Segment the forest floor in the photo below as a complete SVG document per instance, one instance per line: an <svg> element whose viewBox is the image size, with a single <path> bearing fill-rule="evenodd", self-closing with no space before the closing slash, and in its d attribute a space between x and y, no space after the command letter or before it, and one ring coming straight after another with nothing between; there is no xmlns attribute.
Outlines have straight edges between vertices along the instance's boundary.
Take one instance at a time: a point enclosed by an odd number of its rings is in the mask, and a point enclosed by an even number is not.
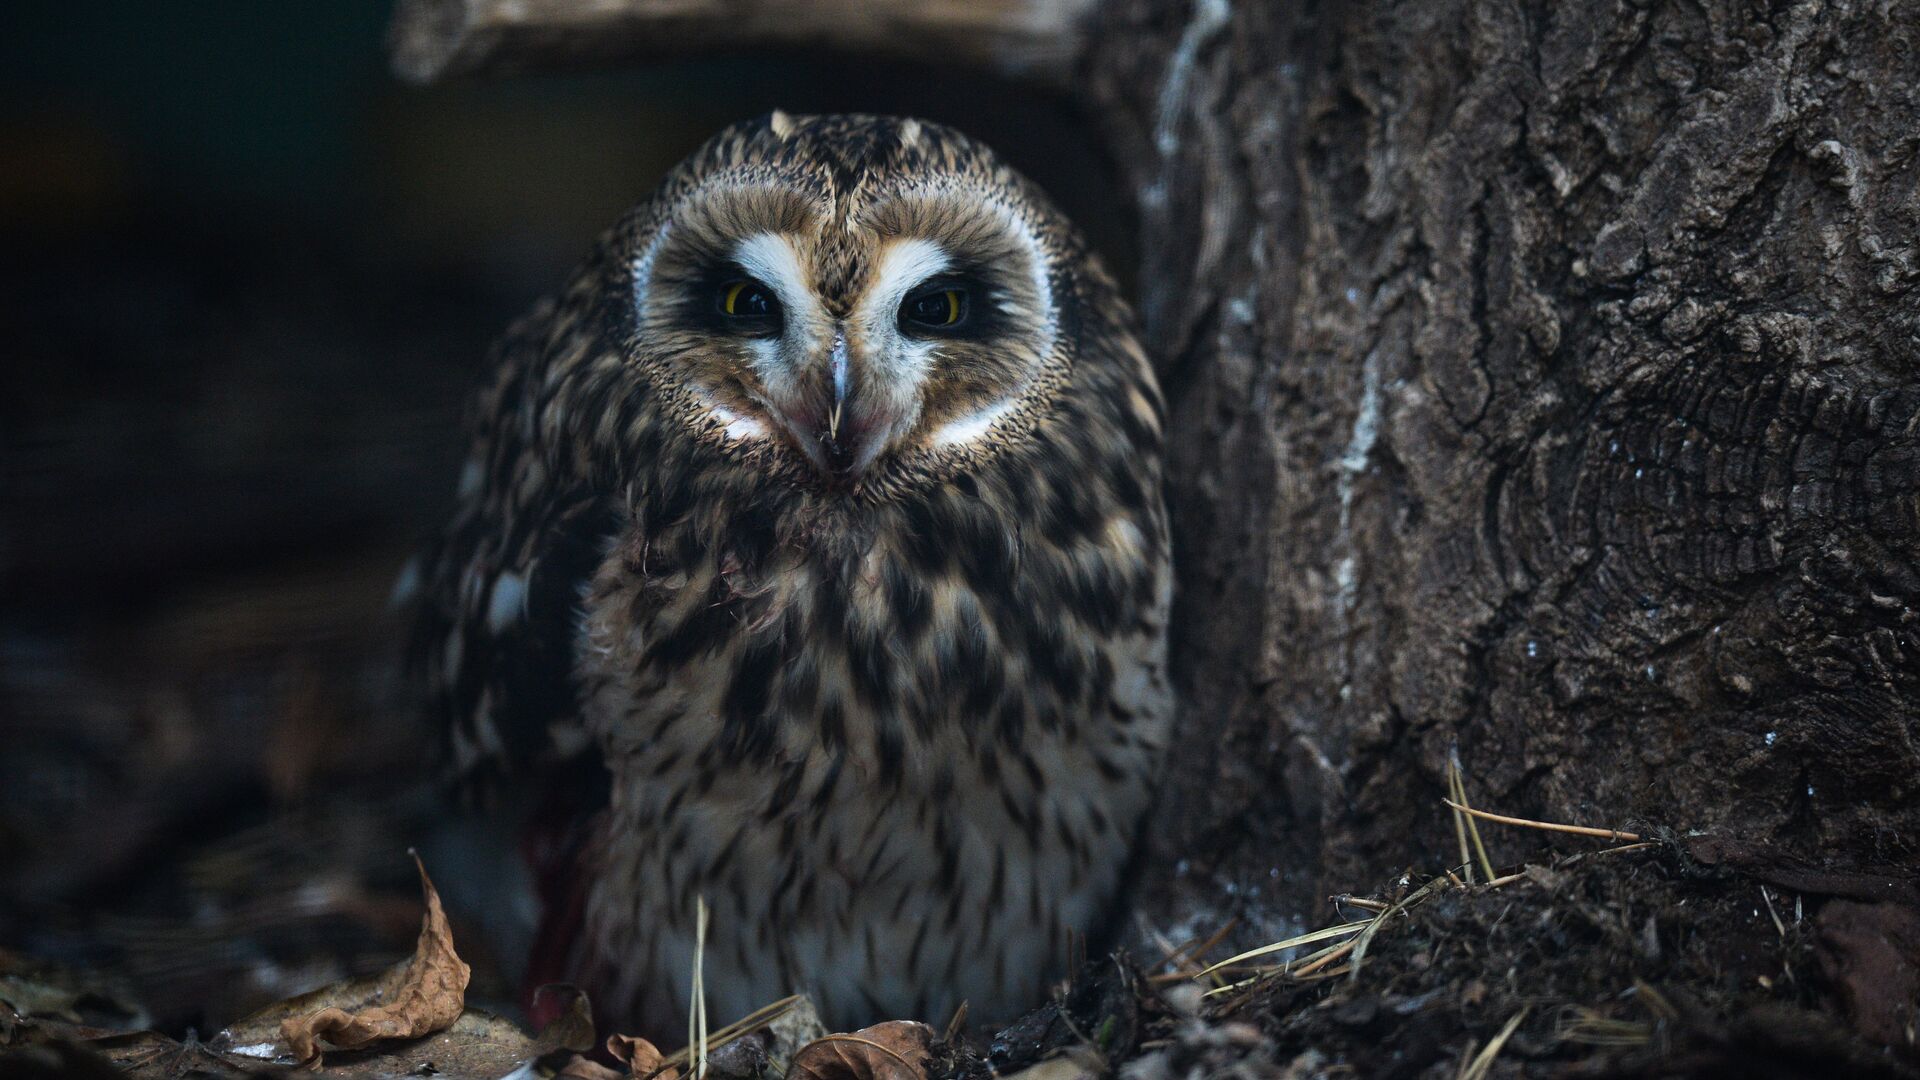
<svg viewBox="0 0 1920 1080"><path fill-rule="evenodd" d="M419 782L417 734L389 699L395 645L371 633L402 550L374 549L355 559L185 590L162 610L97 638L15 632L0 642L0 700L19 724L0 781L0 1077L228 1077L290 1074L296 1063L280 1025L335 1004L349 1017L375 996L393 1005L398 967L421 940L421 884L404 852L419 846L452 915L446 932L471 974L451 1007L443 995L411 1036L326 1054L319 1075L336 1077L620 1075L591 1022L589 1004L561 990L535 1023L518 1010L497 878ZM1189 942L1136 933L1128 954L1084 959L1051 1002L999 1033L954 1027L943 1017L829 1038L799 1003L785 1003L764 1029L723 1044L732 1017L713 1017L707 1080L1021 1080L1366 1077L1920 1077L1920 910L1907 879L1831 872L1723 837L1679 835L1652 827L1527 832L1544 845L1526 866L1490 864L1479 830L1533 828L1454 812L1459 849L1436 854L1428 874L1388 870L1334 898L1322 925L1246 956L1228 905ZM654 1080L687 1069L683 1049L662 1057L627 1053Z"/></svg>
<svg viewBox="0 0 1920 1080"><path fill-rule="evenodd" d="M779 1002L740 1036L717 1024L708 1037L708 1080L1059 1080L1108 1075L1140 1080L1212 1077L1920 1077L1913 1030L1920 996L1920 923L1906 905L1871 901L1872 882L1820 882L1822 900L1779 884L1793 873L1730 870L1724 850L1671 837L1574 838L1548 860L1502 872L1476 857L1462 829L1463 864L1432 878L1404 873L1366 892L1336 898L1328 926L1240 957L1224 956L1226 931L1147 955L1085 959L1048 1004L996 1034L935 1018L828 1036L802 1002ZM355 882L368 850L420 819L401 809L377 821L349 812L256 828L186 861L158 890L196 892L197 913L173 926L123 912L92 927L103 943L90 970L0 952L0 1076L226 1077L294 1074L299 1063L282 1025L330 1005L410 1007L397 980L446 977L449 962L427 953L487 935L458 921L421 936L412 964L381 969L422 924L410 871ZM326 1053L319 1076L637 1076L668 1080L690 1073L684 1049L667 1056L596 1036L584 996L560 990L536 1034L509 1005L505 978L483 949L469 949L473 977L416 1036ZM301 882L276 881L267 867L285 862L296 846L321 870ZM302 984L321 987L233 1020L244 1000ZM150 1003L139 995L170 984L173 997Z"/></svg>
<svg viewBox="0 0 1920 1080"><path fill-rule="evenodd" d="M1802 902L1748 875L1703 866L1679 844L1665 840L1645 847L1564 857L1475 885L1449 877L1389 881L1356 916L1380 907L1357 933L1302 946L1289 968L1185 978L1151 977L1136 998L1135 1042L1113 1053L1128 1080L1163 1080L1191 1076L1289 1077L1707 1076L1918 1076L1912 1033L1916 984L1908 967L1904 983L1815 924ZM1903 1016L1904 1054L1873 1045L1856 1035L1863 1004ZM1099 994L1084 989L1066 1001L1080 1031L1097 1030L1102 1006L1073 1008ZM1851 903L1851 918L1911 910ZM1011 1051L989 1061L1000 1074L1019 1064Z"/></svg>

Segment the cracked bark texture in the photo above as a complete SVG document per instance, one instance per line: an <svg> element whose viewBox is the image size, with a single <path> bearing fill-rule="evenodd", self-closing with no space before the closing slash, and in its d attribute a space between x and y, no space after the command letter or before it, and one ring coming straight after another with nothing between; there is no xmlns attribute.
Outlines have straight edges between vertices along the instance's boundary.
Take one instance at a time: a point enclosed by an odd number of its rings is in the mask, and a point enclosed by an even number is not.
<svg viewBox="0 0 1920 1080"><path fill-rule="evenodd" d="M1475 801L1507 812L1589 824L1651 823L1737 835L1824 864L1911 872L1920 861L1920 41L1920 3L1816 3L1431 2L1281 5L1126 0L1109 5L1081 70L1141 204L1143 308L1172 399L1173 497L1180 585L1176 618L1184 726L1147 900L1164 917L1216 911L1223 888L1268 932L1399 865L1434 870L1454 849L1442 770L1456 749ZM1494 831L1495 859L1525 857L1537 838Z"/></svg>

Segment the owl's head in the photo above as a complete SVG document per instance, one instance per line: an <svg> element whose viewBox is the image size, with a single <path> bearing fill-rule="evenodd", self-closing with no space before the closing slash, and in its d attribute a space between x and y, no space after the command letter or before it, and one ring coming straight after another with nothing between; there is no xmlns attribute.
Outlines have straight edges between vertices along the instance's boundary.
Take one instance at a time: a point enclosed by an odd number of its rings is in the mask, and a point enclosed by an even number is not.
<svg viewBox="0 0 1920 1080"><path fill-rule="evenodd" d="M950 129L914 120L861 116L799 117L778 113L725 130L681 165L617 234L613 280L621 284L628 355L695 438L728 455L808 484L852 489L891 476L947 474L1016 440L1034 421L1073 364L1075 266L1085 257L1063 220L1036 190L977 143Z"/></svg>

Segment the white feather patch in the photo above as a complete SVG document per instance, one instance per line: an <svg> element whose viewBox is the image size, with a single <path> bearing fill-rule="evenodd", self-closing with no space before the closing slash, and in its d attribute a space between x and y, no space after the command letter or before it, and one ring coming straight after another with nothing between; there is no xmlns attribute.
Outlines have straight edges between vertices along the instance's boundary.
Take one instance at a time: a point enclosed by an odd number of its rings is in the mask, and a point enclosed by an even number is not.
<svg viewBox="0 0 1920 1080"><path fill-rule="evenodd" d="M457 484L456 497L462 499L469 498L479 492L485 477L483 463L478 458L469 458L464 465Z"/></svg>
<svg viewBox="0 0 1920 1080"><path fill-rule="evenodd" d="M766 425L757 419L742 415L723 405L714 404L709 407L709 417L724 425L724 433L728 439L739 440L760 438L769 434Z"/></svg>
<svg viewBox="0 0 1920 1080"><path fill-rule="evenodd" d="M399 608L411 603L419 594L423 579L422 565L420 556L414 556L405 563L391 588L388 601L390 607Z"/></svg>
<svg viewBox="0 0 1920 1080"><path fill-rule="evenodd" d="M865 330L873 390L882 397L904 402L913 399L932 362L937 348L936 342L903 336L898 329L898 312L905 298L953 265L950 254L938 243L918 237L896 240L887 246L874 268L873 284L864 297L857 317ZM880 441L870 442L862 466L884 448Z"/></svg>
<svg viewBox="0 0 1920 1080"><path fill-rule="evenodd" d="M951 447L964 445L976 441L987 433L995 422L1011 412L1017 404L1018 394L1002 398L984 407L949 421L932 433L931 442L937 447Z"/></svg>
<svg viewBox="0 0 1920 1080"><path fill-rule="evenodd" d="M525 577L517 573L507 572L500 575L495 581L490 592L487 613L487 626L496 633L503 630L515 620L524 616L526 599L527 585Z"/></svg>
<svg viewBox="0 0 1920 1080"><path fill-rule="evenodd" d="M920 238L907 238L892 244L883 256L876 270L869 308L874 314L890 316L909 293L928 279L951 267L951 257L939 244Z"/></svg>
<svg viewBox="0 0 1920 1080"><path fill-rule="evenodd" d="M798 253L785 237L774 233L758 233L742 239L735 249L735 258L753 277L773 290L782 305L797 312L809 308L811 291Z"/></svg>
<svg viewBox="0 0 1920 1080"><path fill-rule="evenodd" d="M671 230L670 223L663 223L640 253L634 258L631 264L633 294L636 316L639 321L644 322L647 316L647 300L651 286L651 280L654 264Z"/></svg>
<svg viewBox="0 0 1920 1080"><path fill-rule="evenodd" d="M1049 259L1037 236L1026 220L1012 208L995 204L1005 224L1017 236L1030 259L1029 272L1039 308L1045 313L1042 342L1035 355L1046 356L1051 352L1057 340L1059 324L1051 283Z"/></svg>

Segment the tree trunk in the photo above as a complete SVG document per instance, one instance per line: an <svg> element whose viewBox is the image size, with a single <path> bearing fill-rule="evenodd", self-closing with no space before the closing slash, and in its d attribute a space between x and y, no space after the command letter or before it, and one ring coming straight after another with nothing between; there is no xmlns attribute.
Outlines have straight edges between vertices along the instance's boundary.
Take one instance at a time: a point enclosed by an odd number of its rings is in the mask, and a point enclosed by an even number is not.
<svg viewBox="0 0 1920 1080"><path fill-rule="evenodd" d="M1309 916L1329 893L1374 885L1394 866L1436 870L1453 845L1443 773L1456 753L1474 801L1511 813L1596 825L1647 823L1719 839L1695 852L1860 884L1859 870L1911 900L1920 846L1920 292L1920 2L1423 2L1304 4L1107 0L1051 51L1021 29L1081 6L1035 0L981 8L981 47L954 51L1074 88L1101 123L1141 208L1141 308L1171 396L1182 735L1144 899L1157 918L1219 913L1224 893L1262 930ZM605 40L563 22L453 40L496 0L407 1L436 13L397 58L402 71L513 70L608 54ZM684 5L727 26L675 25L690 47L751 44L756 5ZM921 55L924 39L864 21L841 46ZM1531 841L1493 833L1495 859L1524 857ZM807 23L808 41L836 45L831 26ZM652 37L635 56L675 51Z"/></svg>
<svg viewBox="0 0 1920 1080"><path fill-rule="evenodd" d="M1143 310L1171 392L1184 731L1164 852L1172 886L1204 907L1226 885L1284 916L1452 849L1443 769L1456 751L1475 801L1513 813L1598 825L1637 820L1772 846L1808 862L1895 869L1907 895L1920 853L1920 328L1920 4L1425 3L1292 6L1197 1L1190 9L1133 1L1110 10L1083 68L1143 207Z"/></svg>

